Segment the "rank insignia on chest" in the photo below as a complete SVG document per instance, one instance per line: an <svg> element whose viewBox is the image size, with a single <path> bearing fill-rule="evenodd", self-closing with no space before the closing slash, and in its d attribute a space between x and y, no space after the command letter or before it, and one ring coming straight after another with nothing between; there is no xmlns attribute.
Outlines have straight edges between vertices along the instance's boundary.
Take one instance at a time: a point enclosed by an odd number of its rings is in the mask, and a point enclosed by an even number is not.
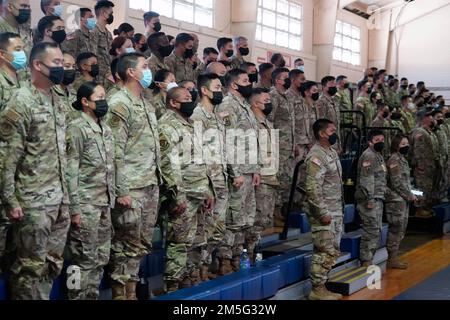
<svg viewBox="0 0 450 320"><path fill-rule="evenodd" d="M160 136L160 148L161 152L165 152L169 149L170 145L166 138L164 136Z"/></svg>
<svg viewBox="0 0 450 320"><path fill-rule="evenodd" d="M225 116L223 119L225 126L231 126L231 121L230 116Z"/></svg>

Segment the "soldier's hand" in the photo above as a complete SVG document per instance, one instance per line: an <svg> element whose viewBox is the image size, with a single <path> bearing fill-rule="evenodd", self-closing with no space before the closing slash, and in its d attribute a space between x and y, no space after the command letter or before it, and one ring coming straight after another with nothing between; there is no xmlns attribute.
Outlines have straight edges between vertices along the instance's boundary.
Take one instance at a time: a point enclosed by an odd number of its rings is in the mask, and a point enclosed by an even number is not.
<svg viewBox="0 0 450 320"><path fill-rule="evenodd" d="M132 206L132 200L131 196L124 196L126 197L121 197L117 198L117 203L121 206L127 208L131 208Z"/></svg>
<svg viewBox="0 0 450 320"><path fill-rule="evenodd" d="M9 218L12 220L22 220L24 216L22 208L18 207L20 208L15 208L10 210L8 213Z"/></svg>
<svg viewBox="0 0 450 320"><path fill-rule="evenodd" d="M79 228L81 227L81 214L76 214L71 217L71 222L74 227Z"/></svg>
<svg viewBox="0 0 450 320"><path fill-rule="evenodd" d="M261 182L261 176L258 174L254 174L253 176L253 180L252 182L253 186L259 186Z"/></svg>
<svg viewBox="0 0 450 320"><path fill-rule="evenodd" d="M410 200L412 202L417 203L419 200L417 196L413 195L412 196Z"/></svg>
<svg viewBox="0 0 450 320"><path fill-rule="evenodd" d="M235 187L239 189L240 188L241 188L244 183L245 180L243 176L239 176L241 177L234 178L233 185Z"/></svg>
<svg viewBox="0 0 450 320"><path fill-rule="evenodd" d="M376 206L375 205L373 202L368 202L366 206L366 208L371 210L372 209Z"/></svg>
<svg viewBox="0 0 450 320"><path fill-rule="evenodd" d="M327 215L326 215L322 217L320 221L323 226L326 226L331 224L331 216Z"/></svg>
<svg viewBox="0 0 450 320"><path fill-rule="evenodd" d="M215 203L215 199L214 198L210 198L205 201L205 203L204 208L207 213L212 213L214 208Z"/></svg>
<svg viewBox="0 0 450 320"><path fill-rule="evenodd" d="M173 213L179 215L183 214L186 210L187 209L187 205L186 201L177 206L173 209Z"/></svg>
<svg viewBox="0 0 450 320"><path fill-rule="evenodd" d="M297 159L300 155L300 148L297 144L294 149L294 157Z"/></svg>

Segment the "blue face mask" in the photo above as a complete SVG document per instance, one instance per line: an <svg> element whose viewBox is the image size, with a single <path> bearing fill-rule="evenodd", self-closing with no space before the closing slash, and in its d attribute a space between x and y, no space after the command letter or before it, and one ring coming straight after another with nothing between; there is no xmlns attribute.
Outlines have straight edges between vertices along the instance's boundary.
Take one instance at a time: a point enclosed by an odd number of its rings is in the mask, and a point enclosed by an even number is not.
<svg viewBox="0 0 450 320"><path fill-rule="evenodd" d="M153 80L152 72L148 69L147 69L143 71L143 77L140 81L141 86L145 89L150 87L151 84Z"/></svg>
<svg viewBox="0 0 450 320"><path fill-rule="evenodd" d="M95 27L97 23L97 22L96 18L88 18L87 21L86 26L89 30L93 30Z"/></svg>
<svg viewBox="0 0 450 320"><path fill-rule="evenodd" d="M58 17L62 17L61 16L63 12L63 8L62 5L58 5L54 6L54 8L53 15Z"/></svg>
<svg viewBox="0 0 450 320"><path fill-rule="evenodd" d="M125 50L127 54L131 53L135 53L135 49L131 47L132 48L126 48Z"/></svg>
<svg viewBox="0 0 450 320"><path fill-rule="evenodd" d="M25 52L23 51L14 51L12 54L14 58L11 64L12 64L13 67L18 71L26 68L27 64L27 57Z"/></svg>
<svg viewBox="0 0 450 320"><path fill-rule="evenodd" d="M305 71L305 70L304 66L299 66L296 68L304 73Z"/></svg>

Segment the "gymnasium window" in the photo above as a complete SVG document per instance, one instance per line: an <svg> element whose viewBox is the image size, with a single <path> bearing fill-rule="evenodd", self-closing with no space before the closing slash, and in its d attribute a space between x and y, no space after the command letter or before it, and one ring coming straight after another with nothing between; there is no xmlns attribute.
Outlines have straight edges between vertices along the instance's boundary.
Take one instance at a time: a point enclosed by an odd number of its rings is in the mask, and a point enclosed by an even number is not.
<svg viewBox="0 0 450 320"><path fill-rule="evenodd" d="M285 47L294 50L302 50L302 6L294 0L259 0L258 5L257 23L256 40L282 47Z"/></svg>
<svg viewBox="0 0 450 320"><path fill-rule="evenodd" d="M131 9L142 10L146 12L151 10L157 12L161 15L178 20L196 24L202 26L213 28L214 0L129 0L129 6Z"/></svg>
<svg viewBox="0 0 450 320"><path fill-rule="evenodd" d="M337 20L336 25L336 30L334 42L333 59L339 61L352 64L353 65L361 65L361 32L360 28L344 22Z"/></svg>

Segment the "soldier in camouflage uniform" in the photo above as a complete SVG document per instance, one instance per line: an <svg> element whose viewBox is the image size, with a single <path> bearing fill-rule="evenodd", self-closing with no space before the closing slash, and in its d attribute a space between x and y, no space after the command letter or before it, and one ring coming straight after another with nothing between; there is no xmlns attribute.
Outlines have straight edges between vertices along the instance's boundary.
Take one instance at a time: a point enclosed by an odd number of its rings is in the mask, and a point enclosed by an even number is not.
<svg viewBox="0 0 450 320"><path fill-rule="evenodd" d="M363 126L370 127L373 120L374 120L376 113L376 105L374 105L369 96L371 89L371 83L366 80L362 80L362 81L358 83L359 92L360 92L355 104L355 109L364 113L365 117L365 123L362 123L362 120L357 123L360 128L363 128ZM358 116L357 119L361 119Z"/></svg>
<svg viewBox="0 0 450 320"><path fill-rule="evenodd" d="M261 183L256 189L256 214L254 226L251 228L248 241L248 249L252 262L254 257L254 251L256 244L261 240L261 234L265 229L272 228L274 224L273 217L277 200L278 194L279 181L277 175L279 167L279 137L278 132L274 130L273 124L266 117L272 113L272 107L271 98L268 90L261 88L255 89L250 99L252 110L259 123L259 143L260 151Z"/></svg>
<svg viewBox="0 0 450 320"><path fill-rule="evenodd" d="M359 159L358 168L358 178L355 196L357 203L357 208L362 221L362 235L360 247L360 258L362 265L366 267L370 266L379 244L382 225L383 205L387 189L387 180L386 182L387 170L382 154L385 145L382 131L374 130L368 134L369 146Z"/></svg>
<svg viewBox="0 0 450 320"><path fill-rule="evenodd" d="M87 8L81 8L75 13L75 18L80 29L75 30L74 32L68 35L66 40L62 43L61 47L63 51L69 53L76 58L79 54L88 52L92 52L94 49L90 46L93 44L90 39L91 37L91 31L96 25L90 21L95 20L95 17L91 10Z"/></svg>
<svg viewBox="0 0 450 320"><path fill-rule="evenodd" d="M160 70L164 69L168 70L168 66L165 64L164 59L170 55L173 50L173 46L170 45L168 40L166 34L161 32L157 32L149 36L148 41L149 49L152 53L148 60L149 67L153 75L154 75Z"/></svg>
<svg viewBox="0 0 450 320"><path fill-rule="evenodd" d="M94 53L90 52L85 52L87 53L82 53L78 55L76 59L77 67L78 71L80 74L74 82L72 86L76 93L83 83L88 82L96 81L99 71L98 58Z"/></svg>
<svg viewBox="0 0 450 320"><path fill-rule="evenodd" d="M211 214L214 206L214 193L210 179L207 173L206 165L191 157L201 155L201 137L195 136L193 124L188 120L195 108L190 95L186 89L179 87L168 91L168 111L159 119L159 133L162 157L162 162L161 166L164 185L164 196L167 201L168 219L166 263L165 274L166 289L168 293L192 285L198 278L197 267L200 262L194 248L197 232L197 219L199 211L203 210L205 215ZM207 244L203 233L202 243ZM202 244L197 241L197 245Z"/></svg>
<svg viewBox="0 0 450 320"><path fill-rule="evenodd" d="M107 122L111 128L115 139L116 194L117 198L116 205L112 212L112 220L115 232L112 243L111 254L111 262L113 286L113 298L120 299L136 300L136 294L135 290L138 279L138 273L141 259L151 252L154 228L156 223L159 197L160 149L158 141L157 120L152 108L143 98L142 93L150 84L151 78L151 72L143 55L133 53L124 55L119 58L118 64L119 76L124 82L124 87L108 100L109 108Z"/></svg>
<svg viewBox="0 0 450 320"><path fill-rule="evenodd" d="M410 168L406 157L409 151L409 143L407 135L396 135L392 141L391 149L392 155L387 163L388 175L388 192L386 196L386 213L389 224L389 229L387 246L389 256L388 267L396 269L406 269L408 264L399 260L398 255L400 244L405 235L407 227L409 215L409 206L410 202L417 202L417 198L412 193L412 189L410 175Z"/></svg>
<svg viewBox="0 0 450 320"><path fill-rule="evenodd" d="M349 84L346 76L341 76L336 77L336 82L338 90L334 97L335 101L338 106L340 110L353 110L353 105L351 99L349 88ZM353 120L353 114L345 114L342 122L346 124L352 124Z"/></svg>
<svg viewBox="0 0 450 320"><path fill-rule="evenodd" d="M434 130L434 134L436 135L438 141L439 151L439 161L438 159L439 166L437 175L437 179L435 189L435 198L437 202L448 202L447 196L448 190L448 161L449 157L448 148L448 139L444 127L445 127L444 122L444 115L441 109L436 109L433 113L434 119L436 123L436 126Z"/></svg>
<svg viewBox="0 0 450 320"><path fill-rule="evenodd" d="M24 44L24 49L28 57L33 45L33 37L32 30L30 26L31 22L31 13L30 0L9 0L7 5L4 9L8 13L4 18L0 16L0 32L9 32L19 34ZM22 14L19 10L24 10Z"/></svg>
<svg viewBox="0 0 450 320"><path fill-rule="evenodd" d="M408 95L406 95L401 97L402 111L401 109L402 115L402 119L403 125L405 129L406 134L410 134L413 129L415 128L416 124L416 116L414 112L415 108L415 106L412 102L412 98Z"/></svg>
<svg viewBox="0 0 450 320"><path fill-rule="evenodd" d="M0 112L4 110L16 90L20 88L21 84L18 78L18 72L26 68L27 64L26 55L21 62L21 65L16 63L19 62L14 59L12 52L19 48L23 51L24 49L24 45L18 34L8 32L0 34L0 55L4 57L0 61ZM7 237L11 224L5 212L2 207L0 201L0 274L3 267L2 260L5 254L5 250L7 249ZM3 165L3 160L6 149L6 143L0 140L0 171ZM12 253L14 249L12 241L8 245L8 251ZM9 269L5 265L5 270Z"/></svg>
<svg viewBox="0 0 450 320"><path fill-rule="evenodd" d="M168 68L169 71L175 75L176 81L178 83L185 81L193 81L195 84L199 74L198 70L194 66L191 61L191 59L194 55L194 49L193 51L194 42L194 38L190 35L186 33L182 33L177 36L174 51L167 57L165 58L164 62Z"/></svg>
<svg viewBox="0 0 450 320"><path fill-rule="evenodd" d="M154 76L153 82L151 86L153 95L152 99L152 103L154 108L157 119L160 119L167 110L166 105L167 92L171 89L178 86L176 82L175 76L169 71L166 69L158 70Z"/></svg>
<svg viewBox="0 0 450 320"><path fill-rule="evenodd" d="M338 154L332 146L338 141L337 126L328 119L319 119L312 127L317 141L308 154L306 161L306 190L308 202L307 212L311 228L314 246L311 264L311 279L313 288L309 296L309 300L337 300L343 296L330 292L325 287L329 272L335 264L340 254L340 245L343 227L343 197L342 170Z"/></svg>
<svg viewBox="0 0 450 320"><path fill-rule="evenodd" d="M246 230L252 227L254 224L256 214L255 189L260 183L260 167L258 163L258 155L257 142L259 126L258 122L254 116L246 99L250 97L253 89L247 74L243 70L236 69L229 72L226 77L226 82L229 92L222 103L218 108L218 113L228 113L224 118L227 131L227 152L228 170L230 178L229 186L230 190L230 196L229 209L227 217L227 229L231 231L234 235L234 246L221 249L227 252L227 258L232 257L231 265L234 271L238 271L240 267L240 256L244 247ZM238 139L237 143L237 147L234 147L236 138Z"/></svg>
<svg viewBox="0 0 450 320"><path fill-rule="evenodd" d="M420 202L416 211L416 216L421 217L430 217L432 214L431 209L435 202L433 198L433 193L438 179L439 161L439 150L438 139L432 131L436 125L431 112L421 110L418 114L418 118L420 121L420 126L414 130L411 135L411 165L414 177L415 185L419 190L424 192L424 195Z"/></svg>
<svg viewBox="0 0 450 320"><path fill-rule="evenodd" d="M97 19L97 23L95 27L91 32L90 42L89 47L96 56L97 56L99 68L99 83L106 85L106 78L111 77L110 66L112 61L112 57L109 53L112 44L113 38L110 32L106 27L107 25L112 23L113 19L113 10L114 4L109 1L98 1L95 7L95 12Z"/></svg>
<svg viewBox="0 0 450 320"><path fill-rule="evenodd" d="M73 101L74 103L77 97L77 93L74 89L72 85L75 79L76 68L76 64L74 58L68 53L63 53L64 61L64 75L63 82L58 86L54 86L52 89L55 93L63 102L64 107L65 107L67 123L69 123L80 116L80 112L72 107Z"/></svg>
<svg viewBox="0 0 450 320"><path fill-rule="evenodd" d="M1 117L0 128L2 140L7 143L3 168L1 172L1 198L10 219L17 221L14 228L17 250L16 258L10 270L11 274L10 282L12 298L16 300L31 299L49 299L53 281L60 274L63 264L62 256L69 226L68 197L65 172L67 162L65 137L66 121L63 108L51 90L52 86L63 80L61 74L52 70L63 70L63 54L56 44L42 43L33 48L31 55L32 76L31 83L18 89L7 105Z"/></svg>
<svg viewBox="0 0 450 320"><path fill-rule="evenodd" d="M112 234L112 229L110 209L115 206L114 140L111 130L107 124L102 120L107 111L106 96L105 90L99 85L91 82L83 85L80 89L80 94L73 108L84 110L81 116L69 125L67 133L67 170L66 174L70 201L70 212L72 224L69 232L67 246L69 260L72 266L80 267L81 280L79 289L69 290L69 298L73 300L98 299L100 281L103 271L109 260Z"/></svg>
<svg viewBox="0 0 450 320"><path fill-rule="evenodd" d="M200 126L204 135L203 144L203 157L204 161L207 165L208 173L211 178L216 196L215 207L212 215L205 215L203 211L199 213L198 229L204 229L208 244L202 248L202 265L200 269L202 280L208 280L208 270L224 275L231 272L231 265L225 266L223 260L227 255L222 252L218 252L217 256L219 260L219 270L213 270L210 266L212 262L212 253L225 243L232 247L234 237L230 230L226 230L226 220L229 201L228 176L226 162L225 135L225 125L223 120L224 114L220 114L216 113L216 108L223 101L222 87L219 77L214 74L200 76L198 79L198 88L201 99L190 119L194 123L194 127ZM210 139L205 138L209 135L211 135ZM232 258L228 256L228 262Z"/></svg>
<svg viewBox="0 0 450 320"><path fill-rule="evenodd" d="M372 122L371 127L380 128L385 128L392 127L392 125L390 117L391 115L389 107L383 102L377 102L377 114L376 118ZM391 134L395 135L400 132L392 131L382 131L385 137L385 141L386 145L390 145L391 141ZM390 158L390 148L383 148L383 155L386 162Z"/></svg>
<svg viewBox="0 0 450 320"><path fill-rule="evenodd" d="M239 69L246 62L244 58L244 56L248 56L250 52L249 49L248 39L242 36L238 36L233 39L234 49L234 54L230 59L231 67L234 69Z"/></svg>

